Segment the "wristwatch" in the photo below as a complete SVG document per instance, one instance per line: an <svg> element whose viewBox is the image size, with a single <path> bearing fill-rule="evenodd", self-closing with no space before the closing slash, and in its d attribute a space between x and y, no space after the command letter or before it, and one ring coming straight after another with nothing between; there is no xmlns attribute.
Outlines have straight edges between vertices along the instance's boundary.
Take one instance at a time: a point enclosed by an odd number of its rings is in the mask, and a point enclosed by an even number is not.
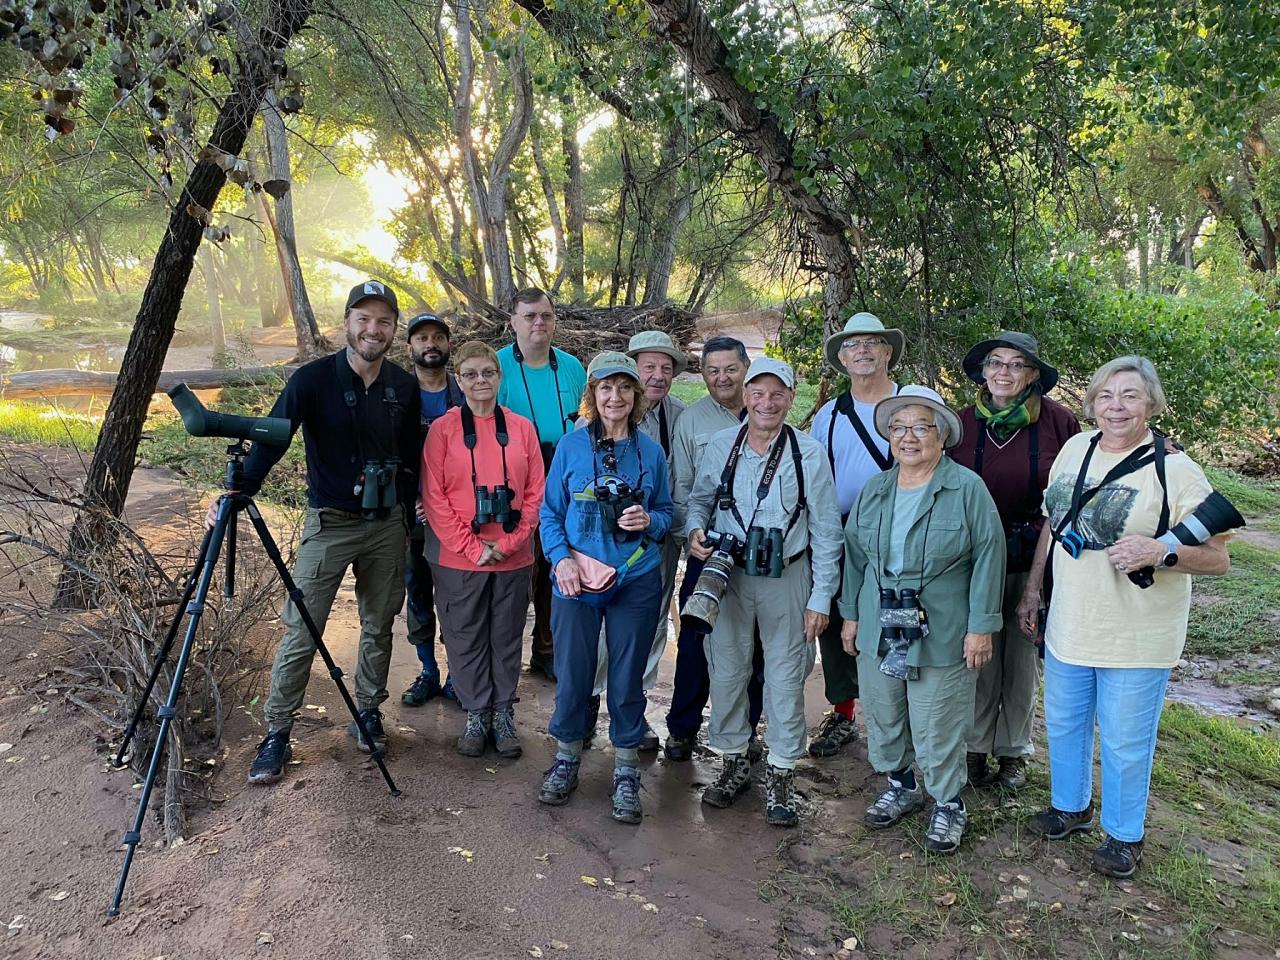
<svg viewBox="0 0 1280 960"><path fill-rule="evenodd" d="M1161 561L1161 565L1166 568L1173 568L1178 562L1179 556L1175 549L1171 548L1167 550Z"/></svg>

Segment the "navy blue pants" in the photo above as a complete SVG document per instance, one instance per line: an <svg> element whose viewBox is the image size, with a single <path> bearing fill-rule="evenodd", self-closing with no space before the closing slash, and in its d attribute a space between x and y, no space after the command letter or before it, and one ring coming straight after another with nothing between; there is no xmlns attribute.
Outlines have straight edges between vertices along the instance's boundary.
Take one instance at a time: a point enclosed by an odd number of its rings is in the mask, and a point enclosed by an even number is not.
<svg viewBox="0 0 1280 960"><path fill-rule="evenodd" d="M682 626L678 635L674 688L671 705L666 721L669 735L684 739L696 735L702 725L703 713L710 695L709 669L704 646L706 634ZM764 657L757 626L754 639L753 670L748 686L749 720L754 735L762 713L764 674ZM704 563L690 554L686 559L685 575L680 588L678 606L681 611L692 594Z"/></svg>
<svg viewBox="0 0 1280 960"><path fill-rule="evenodd" d="M558 741L571 742L582 740L588 732L589 706L595 683L601 626L603 620L608 656L606 694L610 726L610 739L615 747L637 748L643 739L645 702L643 679L658 620L662 593L661 570L656 567L644 573L630 576L606 598L584 594L582 598L568 599L552 594L551 625L554 642L554 667L557 679L556 706L548 730Z"/></svg>

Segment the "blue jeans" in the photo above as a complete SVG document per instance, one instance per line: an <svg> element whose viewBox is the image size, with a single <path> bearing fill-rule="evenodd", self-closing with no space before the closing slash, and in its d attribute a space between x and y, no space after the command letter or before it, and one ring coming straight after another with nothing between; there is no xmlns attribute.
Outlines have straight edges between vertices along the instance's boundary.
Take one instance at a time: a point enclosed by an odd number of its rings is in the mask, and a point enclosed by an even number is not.
<svg viewBox="0 0 1280 960"><path fill-rule="evenodd" d="M1044 713L1048 739L1052 806L1070 812L1083 810L1091 804L1095 716L1101 742L1101 825L1108 835L1120 841L1135 842L1142 840L1158 728L1170 669L1086 667L1063 663L1046 647L1044 666Z"/></svg>
<svg viewBox="0 0 1280 960"><path fill-rule="evenodd" d="M603 619L608 656L606 694L610 724L610 739L615 747L638 748L643 738L646 701L642 686L647 661L656 628L662 592L661 571L657 568L626 578L603 606L553 594L551 606L551 631L554 638L554 665L557 681L555 709L548 730L558 740L568 743L583 740L588 730L588 703L594 689L601 625Z"/></svg>

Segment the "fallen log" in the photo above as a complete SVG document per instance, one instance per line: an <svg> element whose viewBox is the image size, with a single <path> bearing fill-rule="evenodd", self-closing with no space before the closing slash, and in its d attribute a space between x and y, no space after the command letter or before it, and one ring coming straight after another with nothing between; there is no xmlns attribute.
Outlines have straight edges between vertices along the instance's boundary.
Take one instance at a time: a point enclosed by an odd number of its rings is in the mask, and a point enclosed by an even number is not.
<svg viewBox="0 0 1280 960"><path fill-rule="evenodd" d="M10 400L38 400L69 396L110 396L115 390L117 378L116 373L85 371L70 369L53 369L0 375L0 398ZM224 368L162 372L155 392L163 393L179 383L185 383L194 390L215 389L233 385L254 385L284 382L298 367L291 365Z"/></svg>

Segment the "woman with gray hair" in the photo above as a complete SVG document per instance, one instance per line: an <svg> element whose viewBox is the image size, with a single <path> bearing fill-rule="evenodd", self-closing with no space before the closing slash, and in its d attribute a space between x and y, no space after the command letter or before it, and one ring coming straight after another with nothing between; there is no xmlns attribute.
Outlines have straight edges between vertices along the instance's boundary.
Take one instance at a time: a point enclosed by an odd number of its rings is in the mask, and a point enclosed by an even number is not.
<svg viewBox="0 0 1280 960"><path fill-rule="evenodd" d="M875 429L889 441L896 465L866 481L845 527L846 559L840 605L843 649L858 658L859 687L867 729L869 761L876 770L888 775L888 787L863 817L868 827L887 828L923 807L926 789L935 800L924 844L930 851L947 854L958 850L968 819L961 791L966 783L966 741L973 715L976 674L991 659L991 633L1000 628L1005 562L1004 534L996 507L983 482L972 472L942 454L962 441L961 421L936 392L921 386L909 386L875 406ZM919 786L913 767L918 764L924 783Z"/></svg>
<svg viewBox="0 0 1280 960"><path fill-rule="evenodd" d="M1158 726L1168 677L1185 644L1192 574L1219 575L1229 570L1229 558L1222 535L1196 546L1180 545L1167 531L1189 518L1213 492L1201 468L1185 455L1167 456L1164 442L1154 436L1148 421L1168 409L1163 388L1149 359L1127 355L1106 363L1093 375L1086 392L1084 412L1100 429L1069 439L1054 464L1044 503L1046 521L1018 615L1024 632L1033 629L1041 604L1040 587L1052 540L1062 548L1052 550L1054 590L1045 636L1044 697L1051 783L1051 806L1033 819L1031 828L1052 841L1093 826L1092 780L1095 721L1101 742L1101 821L1106 839L1093 856L1094 869L1113 878L1132 877L1142 856L1145 816Z"/></svg>

